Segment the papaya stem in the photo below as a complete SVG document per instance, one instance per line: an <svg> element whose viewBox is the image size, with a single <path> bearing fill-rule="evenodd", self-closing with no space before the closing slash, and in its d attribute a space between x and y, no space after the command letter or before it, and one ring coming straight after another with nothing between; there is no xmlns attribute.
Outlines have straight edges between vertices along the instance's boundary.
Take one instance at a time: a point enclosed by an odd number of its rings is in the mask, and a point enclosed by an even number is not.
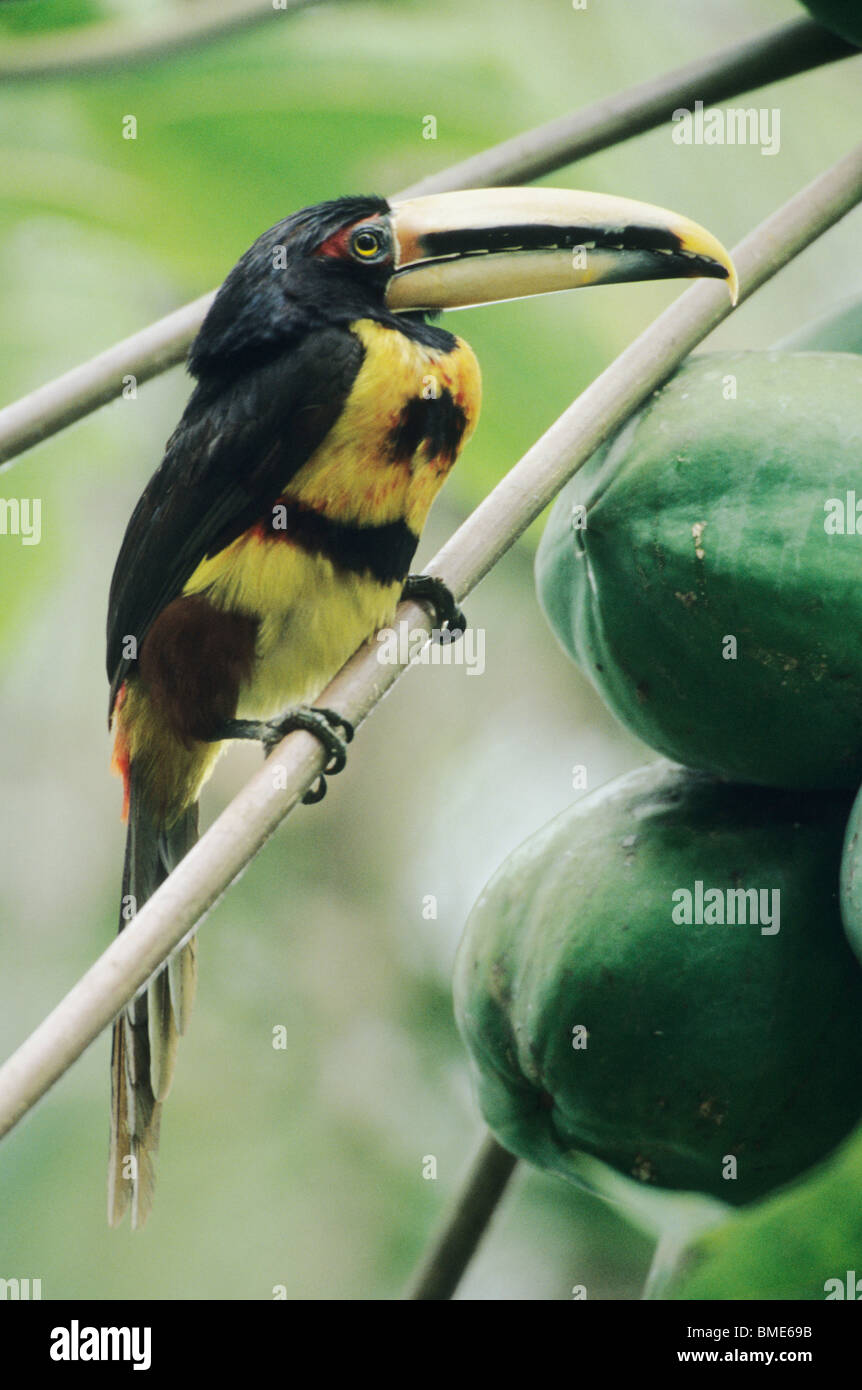
<svg viewBox="0 0 862 1390"><path fill-rule="evenodd" d="M488 1133L479 1149L465 1183L457 1197L453 1207L443 1221L433 1243L413 1277L405 1295L406 1299L438 1301L451 1299L483 1236L518 1162L517 1158L499 1145L494 1137Z"/></svg>
<svg viewBox="0 0 862 1390"><path fill-rule="evenodd" d="M685 1245L685 1236L681 1237L677 1230L666 1230L660 1235L655 1248L651 1265L647 1275L641 1296L642 1300L656 1300L663 1298L663 1291L676 1269Z"/></svg>

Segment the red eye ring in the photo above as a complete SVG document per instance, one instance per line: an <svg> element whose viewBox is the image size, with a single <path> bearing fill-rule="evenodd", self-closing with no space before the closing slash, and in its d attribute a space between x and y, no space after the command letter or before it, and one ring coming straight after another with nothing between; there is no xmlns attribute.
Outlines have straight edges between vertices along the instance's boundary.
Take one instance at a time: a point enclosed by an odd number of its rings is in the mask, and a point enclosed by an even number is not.
<svg viewBox="0 0 862 1390"><path fill-rule="evenodd" d="M318 257L343 259L348 258L361 264L375 264L387 260L390 255L390 240L387 227L379 222L374 223L364 222L348 228L343 228L328 238L315 252Z"/></svg>

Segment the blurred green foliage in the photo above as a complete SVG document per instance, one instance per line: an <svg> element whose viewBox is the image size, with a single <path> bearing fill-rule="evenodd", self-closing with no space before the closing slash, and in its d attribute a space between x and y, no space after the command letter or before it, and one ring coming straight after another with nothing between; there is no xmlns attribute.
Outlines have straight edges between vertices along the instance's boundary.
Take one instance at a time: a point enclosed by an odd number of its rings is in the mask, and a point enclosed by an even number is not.
<svg viewBox="0 0 862 1390"><path fill-rule="evenodd" d="M96 0L39 0L38 4L29 0L9 0L0 11L0 35L5 34L12 36L32 36L84 25L105 18L109 12L105 5Z"/></svg>
<svg viewBox="0 0 862 1390"><path fill-rule="evenodd" d="M573 801L572 765L586 764L590 788L652 756L618 727L557 649L536 608L526 547L509 554L469 602L468 616L486 631L487 672L475 681L461 668L418 668L369 723L324 805L291 818L202 928L200 995L164 1121L156 1212L143 1234L105 1228L109 1039L102 1037L1 1149L0 1276L42 1278L45 1298L269 1298L278 1283L294 1298L394 1298L457 1184L481 1131L450 1009L451 960L469 907L497 864L538 825ZM347 0L285 14L225 40L145 64L0 85L0 401L12 400L217 283L261 230L301 205L348 191L394 191L485 146L793 15L789 0L609 1L576 11L563 0L369 3ZM3 495L42 499L42 544L0 536L0 604L2 1047L11 1051L80 975L114 934L122 852L119 788L108 773L103 637L108 582L125 523L187 398L189 380L177 369L33 450L4 475ZM485 406L478 432L437 506L419 555L426 558L571 399L680 289L648 283L462 312L451 321L475 346L485 374ZM733 242L858 138L858 80L847 63L763 93L756 102L783 110L781 154L765 160L757 148L678 147L666 128L559 172L545 182L611 191L679 208ZM687 1225L703 1217L697 1205L620 1183L613 1206L525 1170L463 1285L464 1298L566 1299L577 1282L593 1297L637 1298L650 1260L650 1224ZM710 346L764 346L862 288L857 229L848 218L720 329ZM141 19L133 2L3 4L6 42L29 24L76 22L96 12ZM205 824L259 764L254 750L238 748L223 760L204 800ZM438 139L422 139L423 116L436 114ZM437 1181L422 1180L423 1156L437 1157ZM287 1049L272 1049L273 1027L285 1025ZM126 115L137 117L137 140L121 136ZM427 896L436 898L437 918L422 916Z"/></svg>

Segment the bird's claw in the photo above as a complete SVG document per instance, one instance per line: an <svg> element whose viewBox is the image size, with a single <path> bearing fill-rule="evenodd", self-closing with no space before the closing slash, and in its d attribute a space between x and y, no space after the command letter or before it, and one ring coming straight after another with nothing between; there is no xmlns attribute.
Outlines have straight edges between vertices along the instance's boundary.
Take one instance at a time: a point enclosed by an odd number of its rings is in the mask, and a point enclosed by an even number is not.
<svg viewBox="0 0 862 1390"><path fill-rule="evenodd" d="M347 757L347 746L353 739L355 730L351 722L337 712L326 708L301 706L282 717L267 724L268 733L262 740L267 757L288 733L301 729L315 735L323 745L328 755L323 771L302 798L304 804L313 804L323 799L327 789L326 776L336 775L345 768Z"/></svg>
<svg viewBox="0 0 862 1390"><path fill-rule="evenodd" d="M435 624L442 634L445 627L447 640L451 642L459 639L467 628L467 621L463 611L459 608L451 591L443 581L435 576L419 574L407 576L402 592L402 599L422 602L431 606Z"/></svg>
<svg viewBox="0 0 862 1390"><path fill-rule="evenodd" d="M212 735L209 741L228 739L253 739L262 743L265 757L269 757L275 748L289 733L300 730L314 734L324 746L328 756L323 771L303 797L304 804L312 804L322 799L326 792L325 774L331 777L344 769L347 757L347 745L354 739L354 725L338 712L325 708L301 706L272 721L229 720Z"/></svg>

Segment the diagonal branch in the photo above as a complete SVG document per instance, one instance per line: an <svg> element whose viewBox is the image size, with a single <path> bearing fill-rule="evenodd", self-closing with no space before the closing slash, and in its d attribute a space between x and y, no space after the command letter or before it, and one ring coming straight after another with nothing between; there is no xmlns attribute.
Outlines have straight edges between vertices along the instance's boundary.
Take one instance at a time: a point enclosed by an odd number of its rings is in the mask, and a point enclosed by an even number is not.
<svg viewBox="0 0 862 1390"><path fill-rule="evenodd" d="M135 917L53 1011L0 1070L0 1134L7 1132L72 1064L239 876L319 773L325 756L315 737L299 731L286 738ZM711 280L693 285L611 364L545 433L443 547L430 566L463 599L599 445L656 389L698 343L731 311L725 287ZM734 251L742 299L747 297L862 200L862 144L759 225ZM320 697L320 702L359 724L406 668L379 664L373 642L359 650ZM399 617L428 632L432 621L414 603L400 606Z"/></svg>
<svg viewBox="0 0 862 1390"><path fill-rule="evenodd" d="M449 169L432 175L394 197L403 197L468 187L519 183L530 180L666 122L674 110L701 100L708 103L729 99L743 92L855 54L859 51L807 19L785 25L613 97L511 139ZM132 375L141 384L182 361L214 296L212 292L188 304L0 410L0 466L121 394L124 376Z"/></svg>
<svg viewBox="0 0 862 1390"><path fill-rule="evenodd" d="M471 187L527 182L668 122L676 108L691 107L696 99L709 106L840 59L860 55L860 50L807 18L784 24L652 79L517 136L410 187L409 196Z"/></svg>
<svg viewBox="0 0 862 1390"><path fill-rule="evenodd" d="M239 30L267 20L277 19L286 12L318 3L320 0L287 0L277 9L270 0L193 0L193 2L160 14L155 23L111 20L91 23L74 30L65 29L35 38L5 39L0 47L0 81L44 80L59 75L66 81L72 74L159 59L228 36Z"/></svg>

